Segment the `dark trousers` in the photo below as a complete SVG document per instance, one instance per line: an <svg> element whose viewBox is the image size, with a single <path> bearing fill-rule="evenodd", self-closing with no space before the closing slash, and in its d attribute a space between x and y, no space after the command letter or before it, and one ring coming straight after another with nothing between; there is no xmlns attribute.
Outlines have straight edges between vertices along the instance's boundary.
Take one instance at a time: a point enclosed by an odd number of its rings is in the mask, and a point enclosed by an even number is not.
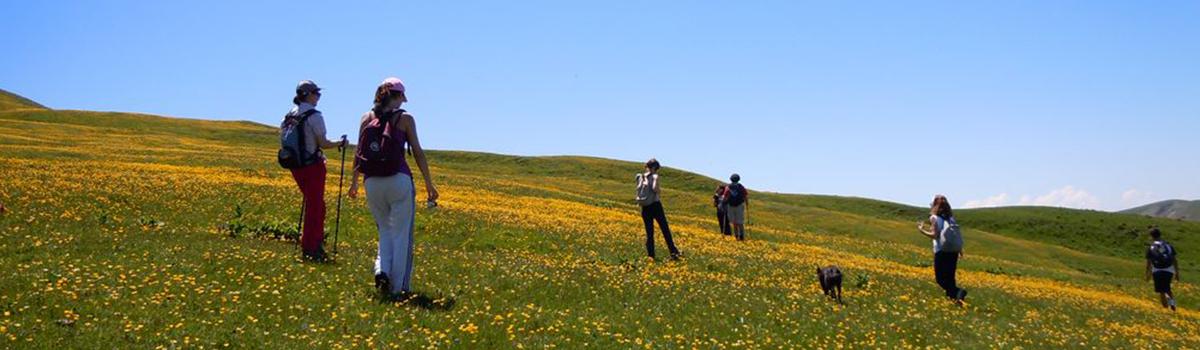
<svg viewBox="0 0 1200 350"><path fill-rule="evenodd" d="M727 235L731 235L732 231L731 224L728 219L727 214L727 210L722 207L717 207L717 213L719 228L722 234Z"/></svg>
<svg viewBox="0 0 1200 350"><path fill-rule="evenodd" d="M959 252L937 252L934 256L934 262L933 266L937 283L945 292L946 296L952 298L956 298L959 289L956 283L956 276L957 264L959 256Z"/></svg>
<svg viewBox="0 0 1200 350"><path fill-rule="evenodd" d="M672 256L680 254L673 242L666 216L661 202L656 202L641 208L641 215L645 224L646 236L646 244L647 252L650 257L655 257L655 252L653 235L654 231L654 221L657 221L663 233L664 239Z"/></svg>

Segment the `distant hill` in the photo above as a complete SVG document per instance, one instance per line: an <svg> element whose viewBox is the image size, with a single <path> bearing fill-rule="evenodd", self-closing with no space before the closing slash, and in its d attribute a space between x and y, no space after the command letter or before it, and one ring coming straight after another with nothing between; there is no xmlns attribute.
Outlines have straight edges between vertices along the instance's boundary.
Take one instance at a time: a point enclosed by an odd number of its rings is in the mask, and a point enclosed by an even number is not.
<svg viewBox="0 0 1200 350"><path fill-rule="evenodd" d="M46 107L26 98L2 89L0 89L0 110L29 109L47 109Z"/></svg>
<svg viewBox="0 0 1200 350"><path fill-rule="evenodd" d="M1200 200L1195 201L1175 200L1167 200L1121 211L1120 213L1136 214L1164 218L1179 219L1191 221L1200 221Z"/></svg>

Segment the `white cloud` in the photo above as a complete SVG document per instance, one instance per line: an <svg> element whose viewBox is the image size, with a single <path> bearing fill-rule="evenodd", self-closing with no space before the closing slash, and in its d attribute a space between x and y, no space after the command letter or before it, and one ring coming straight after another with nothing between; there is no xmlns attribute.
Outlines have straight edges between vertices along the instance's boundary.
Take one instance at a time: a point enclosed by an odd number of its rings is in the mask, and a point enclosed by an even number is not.
<svg viewBox="0 0 1200 350"><path fill-rule="evenodd" d="M1099 198L1086 191L1069 185L1062 188L1054 190L1047 194L1031 199L1024 195L1022 201L1017 204L1021 205L1047 206L1086 209L1098 209L1100 206Z"/></svg>
<svg viewBox="0 0 1200 350"><path fill-rule="evenodd" d="M964 208L973 208L996 207L1001 206L1008 205L1008 193L1002 193L1000 194L983 199L977 200L970 200L964 203Z"/></svg>
<svg viewBox="0 0 1200 350"><path fill-rule="evenodd" d="M1129 189L1123 193L1121 198L1122 204L1126 207L1131 207L1150 203L1154 197L1154 193L1135 189Z"/></svg>
<svg viewBox="0 0 1200 350"><path fill-rule="evenodd" d="M1027 195L1021 195L1019 200L1010 201L1010 197L1007 193L1003 193L982 199L965 201L964 208L972 208L1006 206L1012 205L1061 207L1083 209L1100 209L1100 201L1096 196L1085 190L1068 185L1062 188L1056 189L1046 194L1038 196Z"/></svg>

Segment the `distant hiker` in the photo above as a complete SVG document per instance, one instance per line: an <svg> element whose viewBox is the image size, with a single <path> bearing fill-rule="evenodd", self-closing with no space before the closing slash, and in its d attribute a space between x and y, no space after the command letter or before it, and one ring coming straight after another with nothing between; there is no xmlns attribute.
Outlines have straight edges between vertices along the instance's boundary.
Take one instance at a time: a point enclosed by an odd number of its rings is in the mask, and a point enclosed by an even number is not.
<svg viewBox="0 0 1200 350"><path fill-rule="evenodd" d="M376 223L379 235L379 244L373 270L376 288L383 294L404 299L411 295L410 283L413 263L413 229L416 207L413 174L405 158L406 144L423 175L427 196L427 206L434 207L439 195L430 172L426 156L420 145L414 117L399 107L407 101L404 83L398 78L391 77L384 80L376 90L373 108L363 116L360 126L360 134L355 156L353 173L349 193L350 198L357 198L358 173L363 173L368 206Z"/></svg>
<svg viewBox="0 0 1200 350"><path fill-rule="evenodd" d="M726 185L722 184L717 187L713 196L713 204L717 211L718 224L720 232L725 235L731 235L731 228L727 216L727 212L728 206L725 200L725 193L727 189Z"/></svg>
<svg viewBox="0 0 1200 350"><path fill-rule="evenodd" d="M645 226L646 236L646 247L649 257L655 258L654 237L654 222L657 221L662 231L664 239L670 252L671 260L679 260L680 254L673 241L663 206L660 200L660 186L658 172L660 168L659 162L653 158L645 163L645 172L638 174L635 178L637 182L637 201L641 208L641 215Z"/></svg>
<svg viewBox="0 0 1200 350"><path fill-rule="evenodd" d="M953 215L951 207L946 197L938 194L931 205L931 215L928 222L931 226L928 231L925 226L925 222L920 222L917 227L921 233L932 240L934 255L934 261L933 266L937 283L945 291L945 295L961 305L967 294L965 289L958 288L956 281L957 262L962 254L963 242L961 231Z"/></svg>
<svg viewBox="0 0 1200 350"><path fill-rule="evenodd" d="M281 146L279 161L282 166L289 169L303 196L303 221L300 241L304 258L315 261L323 261L327 258L323 248L324 234L324 223L326 211L324 197L326 173L325 158L321 149L345 146L345 136L338 142L326 140L326 126L321 112L315 109L321 97L321 89L311 80L303 80L297 86L292 108L283 119L280 126Z"/></svg>
<svg viewBox="0 0 1200 350"><path fill-rule="evenodd" d="M727 208L727 220L732 226L732 231L737 240L741 241L745 241L745 225L747 217L748 201L748 192L744 186L740 183L740 175L735 173L731 175L730 179L731 183L727 185L724 197Z"/></svg>
<svg viewBox="0 0 1200 350"><path fill-rule="evenodd" d="M1148 280L1153 277L1155 289L1156 293L1160 294L1160 301L1163 307L1169 307L1172 311L1176 310L1176 305L1171 288L1171 280L1179 281L1180 272L1177 266L1176 250L1171 245L1161 238L1161 232L1158 228L1154 228L1149 232L1153 240L1146 254L1146 279Z"/></svg>

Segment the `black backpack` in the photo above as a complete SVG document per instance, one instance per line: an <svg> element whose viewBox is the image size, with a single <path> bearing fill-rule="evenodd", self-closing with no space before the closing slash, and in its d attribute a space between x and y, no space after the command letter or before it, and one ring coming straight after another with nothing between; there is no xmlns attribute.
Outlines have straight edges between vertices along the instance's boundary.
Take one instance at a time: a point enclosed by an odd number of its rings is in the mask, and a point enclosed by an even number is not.
<svg viewBox="0 0 1200 350"><path fill-rule="evenodd" d="M740 184L732 184L728 186L728 194L725 199L726 203L730 206L740 206L745 202L746 198L746 191L744 187Z"/></svg>
<svg viewBox="0 0 1200 350"><path fill-rule="evenodd" d="M314 153L307 153L306 143L306 138L304 126L309 116L318 111L315 109L311 109L297 116L293 115L289 112L285 117L285 121L283 127L281 128L280 141L281 146L278 153L278 161L281 167L288 169L296 169L313 164L320 158Z"/></svg>
<svg viewBox="0 0 1200 350"><path fill-rule="evenodd" d="M1154 268L1164 269L1169 268L1174 265L1175 257L1175 252L1172 246L1165 241L1156 241L1150 245L1148 256L1151 263Z"/></svg>

